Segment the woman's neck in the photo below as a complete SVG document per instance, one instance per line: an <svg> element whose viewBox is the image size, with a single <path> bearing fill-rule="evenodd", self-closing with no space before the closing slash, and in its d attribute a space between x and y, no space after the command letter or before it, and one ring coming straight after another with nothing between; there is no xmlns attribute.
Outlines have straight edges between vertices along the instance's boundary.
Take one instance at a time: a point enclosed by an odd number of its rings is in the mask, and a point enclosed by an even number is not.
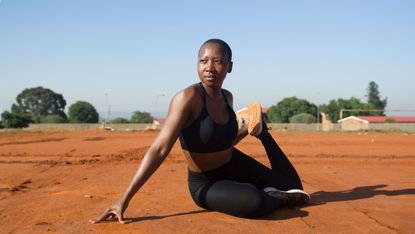
<svg viewBox="0 0 415 234"><path fill-rule="evenodd" d="M206 96L210 99L214 101L218 101L222 99L222 91L220 87L211 87L207 86L202 83L203 86L205 90Z"/></svg>

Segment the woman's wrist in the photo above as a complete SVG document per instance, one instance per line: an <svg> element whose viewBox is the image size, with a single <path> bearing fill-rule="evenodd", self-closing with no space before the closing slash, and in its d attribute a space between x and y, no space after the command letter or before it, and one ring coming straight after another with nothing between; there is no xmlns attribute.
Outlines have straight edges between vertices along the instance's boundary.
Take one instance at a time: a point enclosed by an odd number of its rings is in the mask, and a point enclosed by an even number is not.
<svg viewBox="0 0 415 234"><path fill-rule="evenodd" d="M117 203L120 207L122 211L125 211L128 206L129 202L129 200L128 202L124 196L120 198L117 202Z"/></svg>

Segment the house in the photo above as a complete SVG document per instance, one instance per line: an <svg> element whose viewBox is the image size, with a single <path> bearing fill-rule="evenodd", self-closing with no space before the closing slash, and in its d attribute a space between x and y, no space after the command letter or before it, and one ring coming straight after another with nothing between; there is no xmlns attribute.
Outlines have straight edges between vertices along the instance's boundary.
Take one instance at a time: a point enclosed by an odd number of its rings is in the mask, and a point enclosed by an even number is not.
<svg viewBox="0 0 415 234"><path fill-rule="evenodd" d="M158 118L153 120L153 124L158 125L164 125L164 124L166 120L165 118Z"/></svg>
<svg viewBox="0 0 415 234"><path fill-rule="evenodd" d="M341 130L351 131L364 130L368 130L369 128L369 121L358 117L353 116L349 116L338 121Z"/></svg>
<svg viewBox="0 0 415 234"><path fill-rule="evenodd" d="M156 118L158 119L153 119L153 122L150 128L150 129L157 130L161 129L161 128L164 124L166 120L165 118Z"/></svg>

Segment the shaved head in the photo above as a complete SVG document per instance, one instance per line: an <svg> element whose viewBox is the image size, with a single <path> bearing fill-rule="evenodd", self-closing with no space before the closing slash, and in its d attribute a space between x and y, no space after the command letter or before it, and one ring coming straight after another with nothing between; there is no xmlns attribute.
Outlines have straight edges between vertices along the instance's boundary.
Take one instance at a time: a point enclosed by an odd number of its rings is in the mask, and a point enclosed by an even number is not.
<svg viewBox="0 0 415 234"><path fill-rule="evenodd" d="M220 39L210 39L206 41L201 45L201 46L199 50L198 56L200 56L200 52L204 45L209 44L215 44L219 45L225 54L226 54L228 61L232 61L232 52L230 46L224 41Z"/></svg>

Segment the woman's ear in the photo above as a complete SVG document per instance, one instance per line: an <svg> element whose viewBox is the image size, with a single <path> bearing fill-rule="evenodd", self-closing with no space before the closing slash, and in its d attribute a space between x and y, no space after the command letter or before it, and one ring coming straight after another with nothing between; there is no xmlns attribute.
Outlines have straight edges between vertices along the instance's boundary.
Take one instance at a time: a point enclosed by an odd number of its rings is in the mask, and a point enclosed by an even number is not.
<svg viewBox="0 0 415 234"><path fill-rule="evenodd" d="M231 73L232 71L233 66L233 62L231 60L229 63L228 69L228 73Z"/></svg>

